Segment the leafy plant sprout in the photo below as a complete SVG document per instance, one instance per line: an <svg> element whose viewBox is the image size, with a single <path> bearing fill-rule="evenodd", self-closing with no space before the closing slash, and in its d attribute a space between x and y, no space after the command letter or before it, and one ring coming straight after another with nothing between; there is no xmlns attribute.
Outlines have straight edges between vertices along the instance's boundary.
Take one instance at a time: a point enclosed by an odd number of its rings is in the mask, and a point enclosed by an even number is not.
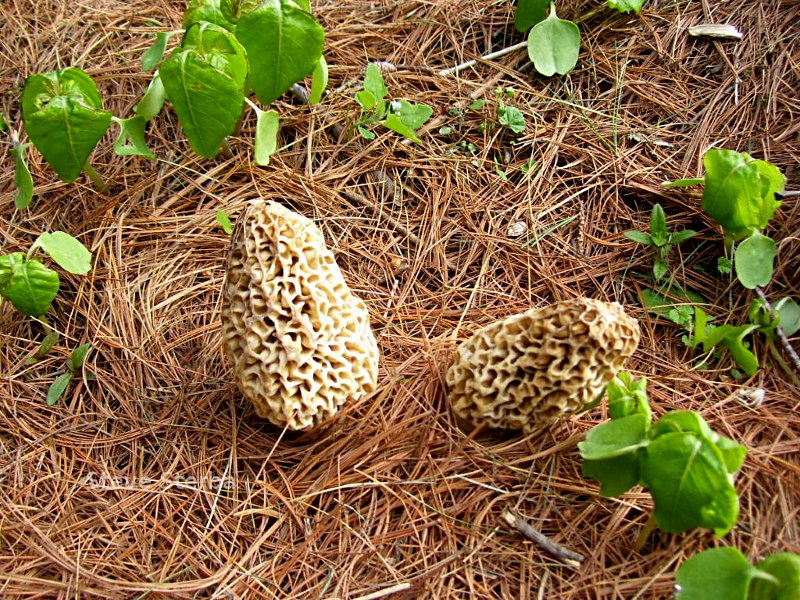
<svg viewBox="0 0 800 600"><path fill-rule="evenodd" d="M695 231L689 230L670 232L667 228L665 214L661 205L657 203L652 208L650 219L650 233L633 230L625 232L625 237L638 243L654 248L656 253L653 265L653 276L656 281L661 281L667 273L669 254L672 247L696 235Z"/></svg>

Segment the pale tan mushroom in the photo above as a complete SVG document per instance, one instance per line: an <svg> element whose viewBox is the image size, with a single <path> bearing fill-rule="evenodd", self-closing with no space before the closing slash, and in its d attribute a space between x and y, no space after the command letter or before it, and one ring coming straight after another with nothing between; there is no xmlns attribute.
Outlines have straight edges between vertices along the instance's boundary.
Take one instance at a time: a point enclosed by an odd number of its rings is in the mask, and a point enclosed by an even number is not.
<svg viewBox="0 0 800 600"><path fill-rule="evenodd" d="M578 298L531 310L494 323L477 331L472 337L458 346L454 362L446 374L450 403L456 416L472 426L484 424L491 428L516 429L530 432L551 424L560 416L577 411L597 397L636 348L640 335L638 322L627 315L619 304L583 298Z"/></svg>
<svg viewBox="0 0 800 600"><path fill-rule="evenodd" d="M375 390L379 356L365 304L351 292L330 250L326 247L322 233L311 220L276 203L257 199L249 202L233 232L223 293L222 332L226 356L233 366L234 377L244 397L253 404L258 415L281 427L296 430L313 427L332 417L342 405Z"/></svg>

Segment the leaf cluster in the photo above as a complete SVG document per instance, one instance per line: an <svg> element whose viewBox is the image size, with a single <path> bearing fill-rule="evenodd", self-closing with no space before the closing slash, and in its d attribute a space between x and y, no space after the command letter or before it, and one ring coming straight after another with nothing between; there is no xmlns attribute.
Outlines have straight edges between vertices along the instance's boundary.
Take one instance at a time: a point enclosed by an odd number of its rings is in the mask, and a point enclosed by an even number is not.
<svg viewBox="0 0 800 600"><path fill-rule="evenodd" d="M50 386L46 398L47 405L54 405L68 389L75 377L79 375L85 361L86 356L91 347L90 343L84 343L73 350L69 358L66 363L66 370L57 377ZM89 377L94 378L93 373Z"/></svg>
<svg viewBox="0 0 800 600"><path fill-rule="evenodd" d="M654 248L656 252L653 267L653 275L656 281L662 280L668 271L668 257L672 246L680 243L696 235L695 231L687 230L672 232L667 229L665 213L661 205L657 203L652 207L650 221L650 233L633 230L625 232L625 237L638 243Z"/></svg>
<svg viewBox="0 0 800 600"><path fill-rule="evenodd" d="M716 434L698 413L684 410L670 412L653 423L646 392L646 379L635 380L624 372L608 385L610 421L596 426L578 446L583 460L583 475L601 481L601 495L608 497L619 496L638 484L648 488L653 498L655 523L665 532L678 532L700 527L713 529L717 536L725 535L737 521L739 509L738 495L732 483L734 475L744 460L746 449L729 438Z"/></svg>

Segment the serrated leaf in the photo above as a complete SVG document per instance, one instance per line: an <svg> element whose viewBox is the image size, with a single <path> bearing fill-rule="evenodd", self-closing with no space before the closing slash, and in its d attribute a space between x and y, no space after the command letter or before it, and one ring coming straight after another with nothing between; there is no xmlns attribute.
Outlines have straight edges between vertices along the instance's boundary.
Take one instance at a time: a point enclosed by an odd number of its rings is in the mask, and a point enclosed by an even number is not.
<svg viewBox="0 0 800 600"><path fill-rule="evenodd" d="M187 35L186 46L176 50L160 68L160 76L167 94L195 152L207 158L215 158L224 139L233 132L242 110L244 82L246 77L246 60L244 50L228 31L211 24L194 26L189 33L197 31L195 38Z"/></svg>
<svg viewBox="0 0 800 600"><path fill-rule="evenodd" d="M317 65L323 49L324 31L314 17L291 0L265 0L252 10L241 15L236 26L236 37L246 50L250 65L250 84L258 99L265 105L271 104L295 83L311 73Z"/></svg>
<svg viewBox="0 0 800 600"><path fill-rule="evenodd" d="M421 142L414 131L414 130L409 127L395 114L388 114L382 123L388 128L396 132L417 143Z"/></svg>
<svg viewBox="0 0 800 600"><path fill-rule="evenodd" d="M614 9L621 13L626 13L633 12L637 14L640 12L645 0L608 0L608 7Z"/></svg>
<svg viewBox="0 0 800 600"><path fill-rule="evenodd" d="M538 72L548 77L557 73L563 75L572 70L577 63L580 46L580 35L578 27L573 22L561 19L556 16L555 10L551 9L550 16L534 26L530 31L527 44L528 54Z"/></svg>
<svg viewBox="0 0 800 600"><path fill-rule="evenodd" d="M51 406L57 403L68 387L71 382L73 375L71 372L65 372L58 376L49 387L46 398L47 405Z"/></svg>
<svg viewBox="0 0 800 600"><path fill-rule="evenodd" d="M320 56L319 61L312 74L312 82L309 97L309 104L315 104L320 102L328 83L328 66L324 56Z"/></svg>
<svg viewBox="0 0 800 600"><path fill-rule="evenodd" d="M155 155L151 152L146 143L145 138L145 125L146 123L145 118L139 115L125 119L120 119L112 116L112 120L119 125L120 131L117 138L114 143L114 150L117 155L122 156L138 155L152 160L156 159Z"/></svg>
<svg viewBox="0 0 800 600"><path fill-rule="evenodd" d="M277 151L278 143L278 134L280 129L279 116L276 110L263 111L257 110L257 121L255 139L255 163L261 166L265 166L269 164L271 155Z"/></svg>
<svg viewBox="0 0 800 600"><path fill-rule="evenodd" d="M737 277L743 286L748 289L765 286L770 282L773 272L773 265L777 250L777 246L774 240L756 231L739 243L735 250L733 264Z"/></svg>
<svg viewBox="0 0 800 600"><path fill-rule="evenodd" d="M676 572L676 581L680 589L675 600L707 600L715 598L730 600L745 600L754 570L742 553L734 547L725 547L706 550L687 559Z"/></svg>
<svg viewBox="0 0 800 600"><path fill-rule="evenodd" d="M108 129L112 114L102 109L102 103L97 87L89 75L79 69L71 67L66 69L31 76L26 81L22 97L22 111L25 128L29 138L62 180L69 182L74 181L82 171L91 152Z"/></svg>
<svg viewBox="0 0 800 600"><path fill-rule="evenodd" d="M87 354L91 348L91 344L85 342L73 350L67 362L67 368L71 373L76 374L79 372L83 365Z"/></svg>
<svg viewBox="0 0 800 600"><path fill-rule="evenodd" d="M172 34L171 32L157 32L153 44L143 53L141 61L142 70L146 72L153 70L159 65L163 58L166 48L167 43Z"/></svg>
<svg viewBox="0 0 800 600"><path fill-rule="evenodd" d="M33 180L25 157L26 151L30 144L16 144L10 149L15 161L15 171L14 182L15 188L14 201L16 209L23 210L29 206L33 197Z"/></svg>
<svg viewBox="0 0 800 600"><path fill-rule="evenodd" d="M145 121L149 121L156 117L161 111L165 100L166 94L159 72L157 71L150 82L146 91L141 100L135 105L134 110L135 114L142 117Z"/></svg>
<svg viewBox="0 0 800 600"><path fill-rule="evenodd" d="M182 25L184 30L189 30L193 25L205 22L212 23L232 32L236 26L225 15L222 10L220 0L192 0L185 10Z"/></svg>
<svg viewBox="0 0 800 600"><path fill-rule="evenodd" d="M41 233L32 247L41 247L57 264L70 273L79 274L87 274L91 269L91 253L83 244L72 236L62 231L57 231L50 233Z"/></svg>
<svg viewBox="0 0 800 600"><path fill-rule="evenodd" d="M230 235L233 231L233 225L229 217L225 211L219 208L216 212L216 221L220 226L226 234Z"/></svg>
<svg viewBox="0 0 800 600"><path fill-rule="evenodd" d="M538 23L545 19L550 2L550 0L518 0L515 15L515 27L518 31L523 33Z"/></svg>
<svg viewBox="0 0 800 600"><path fill-rule="evenodd" d="M525 118L522 112L514 106L503 106L498 109L498 121L502 126L506 127L516 134L519 134L525 131L526 127Z"/></svg>
<svg viewBox="0 0 800 600"><path fill-rule="evenodd" d="M46 313L58 291L60 282L57 273L35 260L28 260L23 253L19 252L8 255L0 256L0 295L7 299L17 310L28 316L40 316Z"/></svg>

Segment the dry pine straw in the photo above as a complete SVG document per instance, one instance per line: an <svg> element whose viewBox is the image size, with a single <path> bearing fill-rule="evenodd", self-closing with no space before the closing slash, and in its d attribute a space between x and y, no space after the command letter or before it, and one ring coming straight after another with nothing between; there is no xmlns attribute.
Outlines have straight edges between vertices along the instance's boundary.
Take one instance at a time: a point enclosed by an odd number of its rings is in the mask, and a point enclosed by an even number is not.
<svg viewBox="0 0 800 600"><path fill-rule="evenodd" d="M100 196L85 180L61 184L36 152L28 152L38 197L24 214L13 210L11 161L4 159L0 190L0 250L24 251L39 231L61 229L80 237L95 253L95 269L86 277L65 276L50 319L63 341L38 365L25 364L43 335L37 321L19 318L7 303L0 308L0 593L3 597L346 598L387 594L410 598L669 598L675 569L689 554L720 543L735 545L752 558L799 547L798 389L768 361L751 382L730 380L728 358L697 371L698 358L679 342L676 329L643 313L635 297L650 258L621 235L627 228L645 228L651 203L662 202L673 225L701 231L674 256L675 278L707 295L719 320L740 319L752 297L714 273L719 236L698 211L698 190L662 190L660 180L698 174L703 150L713 144L769 158L798 186L798 2L717 3L650 0L639 18L603 12L584 20L580 63L567 78L544 79L531 73L522 51L445 78L435 71L517 42L510 2L447 0L439 2L316 2L325 29L332 90L322 105L311 108L279 101L285 147L267 169L250 165L253 118L248 116L228 158L205 161L190 152L173 114L167 111L152 124L148 138L160 161L114 157L109 134L92 158L112 192ZM643 339L629 369L648 378L656 413L683 407L700 411L717 430L749 446L749 455L737 479L742 505L740 523L722 543L701 530L679 535L656 534L640 554L630 548L652 505L641 489L609 501L581 476L575 440L606 416L603 408L531 436L465 436L446 409L443 377L454 342L492 320L578 294L620 301L642 321ZM236 216L247 197L278 198L320 222L350 284L367 302L383 353L379 392L351 406L321 431L283 436L243 403L220 351L219 301L227 239L213 221L217 208ZM19 127L19 89L29 73L73 65L89 70L114 114L127 115L148 82L138 63L154 32L179 28L182 2L17 0L0 6L0 84L3 112ZM351 86L368 59L433 68L425 72L401 69L386 76L391 93L432 105L437 120L417 146L385 133L369 144L337 135L355 116ZM769 231L781 246L770 298L798 292L797 263L800 212L796 199L787 199ZM499 521L500 513L513 507L551 538L588 557L578 570L564 567ZM478 130L498 85L514 87L529 129L515 141L497 128ZM46 407L43 396L74 346L91 342L88 366L97 380L76 385L56 407ZM733 23L746 33L741 43L688 38L685 28L708 20ZM739 390L750 385L766 389L765 404L750 410L736 401ZM597 6L597 2L560 2L560 15L578 20ZM489 99L483 115L468 110L461 121L447 111L476 97ZM511 222L526 221L530 243L505 236ZM451 149L462 138L476 145L476 155ZM505 153L506 183L495 173L494 160ZM538 168L527 178L519 170L532 157ZM379 171L393 179L397 191L388 194ZM451 137L437 133L443 123L453 128Z"/></svg>

